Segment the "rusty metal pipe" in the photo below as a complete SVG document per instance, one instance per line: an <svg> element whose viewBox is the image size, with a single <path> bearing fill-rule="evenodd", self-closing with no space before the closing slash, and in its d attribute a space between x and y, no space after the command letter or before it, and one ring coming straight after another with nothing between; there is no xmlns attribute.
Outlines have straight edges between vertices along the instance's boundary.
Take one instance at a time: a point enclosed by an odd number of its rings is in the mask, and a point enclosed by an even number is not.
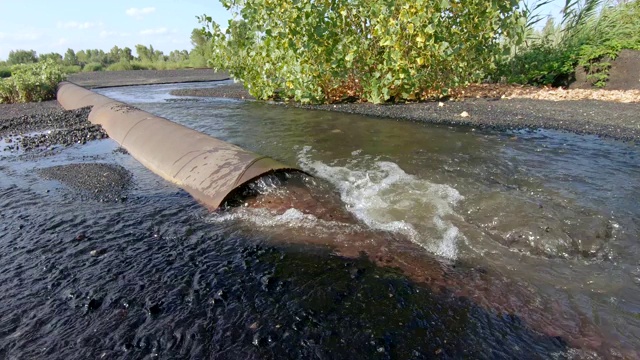
<svg viewBox="0 0 640 360"><path fill-rule="evenodd" d="M93 107L89 115L89 121L102 126L110 137L118 143L147 168L169 181L175 183L210 208L218 208L233 190L254 179L270 172L287 169L298 170L268 157L259 155L210 136L88 90L69 82L63 82L58 87L57 100L67 110L89 106Z"/></svg>

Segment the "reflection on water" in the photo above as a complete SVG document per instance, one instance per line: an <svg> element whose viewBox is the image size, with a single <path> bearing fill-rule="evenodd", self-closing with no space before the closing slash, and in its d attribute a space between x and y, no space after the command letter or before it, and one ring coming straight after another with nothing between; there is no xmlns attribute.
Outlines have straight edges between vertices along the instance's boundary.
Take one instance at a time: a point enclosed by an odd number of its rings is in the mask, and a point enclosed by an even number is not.
<svg viewBox="0 0 640 360"><path fill-rule="evenodd" d="M14 302L15 316L0 324L0 355L21 347L50 346L56 330L65 329L75 336L91 319L69 323L70 312L99 297L102 312L86 313L112 325L93 326L100 331L118 330L102 344L110 351L132 351L139 355L159 351L174 355L185 351L192 356L211 354L245 357L309 356L313 353L332 358L348 353L349 346L371 356L427 357L436 354L452 357L525 357L532 352L548 358L578 344L598 350L598 335L621 349L640 348L640 277L638 236L640 232L640 149L623 143L550 131L495 133L452 128L230 100L167 101L170 88L207 86L211 83L104 89L100 92L243 147L298 166L331 184L326 191L333 191L360 224L319 219L297 208L275 214L264 209L243 208L233 213L205 214L182 192L175 190L147 199L151 187L135 190L142 201L109 207L70 200L59 207L76 216L47 225L52 212L33 213L44 206L38 194L10 179L32 176L15 164L3 165L7 177L3 182L3 217L15 225L31 219L40 225L28 230L5 226L3 251L14 254L1 262L16 277L4 290L8 295L27 290L32 298L45 294L55 300L40 300L41 311L52 315L31 315L29 299ZM323 248L298 247L309 239L347 240L369 229L380 229L383 243L407 238L418 246L393 249L395 259L410 259L402 272L423 271L424 282L449 287L449 291L426 291L388 270L372 267L354 251L350 259L331 258ZM65 245L63 238L79 230L108 235L108 246L118 250L101 259L81 260L85 245ZM95 350L102 342L85 338L82 348ZM38 248L52 249L51 240L64 252L56 257ZM284 236L292 248L269 248ZM132 162L124 166L145 175L145 170ZM28 316L36 316L36 324L20 325ZM154 319L155 308L168 333ZM561 315L552 319L543 318L544 313ZM17 334L31 334L18 343ZM106 212L106 218L86 215ZM123 316L125 326L114 323ZM90 281L97 276L100 287ZM15 208L16 203L34 204ZM355 244L365 249L367 241Z"/></svg>

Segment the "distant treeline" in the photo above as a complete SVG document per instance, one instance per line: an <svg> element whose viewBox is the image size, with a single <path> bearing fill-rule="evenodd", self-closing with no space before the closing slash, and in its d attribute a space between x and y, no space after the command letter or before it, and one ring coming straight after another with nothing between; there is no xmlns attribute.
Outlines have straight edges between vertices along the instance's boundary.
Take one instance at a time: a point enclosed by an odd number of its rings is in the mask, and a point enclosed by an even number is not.
<svg viewBox="0 0 640 360"><path fill-rule="evenodd" d="M152 45L147 46L139 44L135 46L135 52L138 56L133 56L133 50L128 47L121 48L115 45L109 52L99 49L88 49L76 51L70 48L63 55L56 52L40 54L33 50L11 50L6 61L0 61L0 77L9 77L14 66L24 64L31 64L45 61L49 59L62 66L65 73L73 73L83 71L94 71L139 70L150 69L161 70L193 67L197 68L206 67L210 49L210 39L199 29L193 29L191 39L193 47L192 51L182 50L171 51L168 55L159 50L154 49Z"/></svg>

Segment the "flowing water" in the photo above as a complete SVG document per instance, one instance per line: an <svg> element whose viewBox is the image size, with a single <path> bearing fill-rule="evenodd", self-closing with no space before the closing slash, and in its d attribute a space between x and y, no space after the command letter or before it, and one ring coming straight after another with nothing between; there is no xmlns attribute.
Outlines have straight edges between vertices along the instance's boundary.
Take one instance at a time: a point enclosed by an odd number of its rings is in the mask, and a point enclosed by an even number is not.
<svg viewBox="0 0 640 360"><path fill-rule="evenodd" d="M0 160L2 201L0 236L0 302L0 357L21 358L157 357L226 358L566 358L633 357L640 346L640 246L640 148L624 143L551 131L490 132L287 107L235 100L175 98L168 93L175 88L216 86L209 83L103 89L98 92L243 147L297 166L316 177L306 181L341 200L340 206L358 221L347 223L321 219L306 209L293 208L277 213L264 208L242 207L224 212L209 213L182 191L154 176L127 155L112 153L116 146L108 140L64 150L46 158L9 156ZM135 185L123 203L101 203L77 195L54 182L41 180L32 169L85 161L116 162L132 172ZM262 181L260 192L284 191ZM104 256L90 256L95 248L105 249ZM386 254L378 260L369 258L374 252ZM86 234L87 240L76 240L79 233Z"/></svg>

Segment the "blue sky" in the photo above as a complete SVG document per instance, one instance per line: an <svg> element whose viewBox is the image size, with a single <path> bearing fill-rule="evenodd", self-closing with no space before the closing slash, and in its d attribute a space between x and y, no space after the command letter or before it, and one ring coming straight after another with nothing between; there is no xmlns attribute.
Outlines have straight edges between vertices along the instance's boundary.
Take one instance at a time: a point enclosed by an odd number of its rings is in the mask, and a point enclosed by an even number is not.
<svg viewBox="0 0 640 360"><path fill-rule="evenodd" d="M224 26L231 16L220 4L218 0L158 0L152 1L140 0L126 1L120 0L98 1L30 0L0 0L0 7L2 14L0 24L0 60L6 60L9 51L18 49L35 50L39 54L53 52L64 53L68 47L78 51L82 49L102 49L107 51L114 46L134 48L136 44L152 45L166 54L173 50L191 50L190 35L193 28L199 27L196 17L205 13ZM565 0L555 0L542 11L542 13L558 14Z"/></svg>
<svg viewBox="0 0 640 360"><path fill-rule="evenodd" d="M137 44L151 45L167 54L174 49L191 50L190 35L193 28L200 27L195 16L205 13L221 24L226 24L231 15L215 0L157 0L151 1L141 0L125 1L119 0L97 1L31 0L0 0L0 8L2 12L0 23L0 60L6 60L10 50L20 49L35 50L39 54L53 52L64 53L68 47L75 50L99 48L107 51L115 45L133 48Z"/></svg>

